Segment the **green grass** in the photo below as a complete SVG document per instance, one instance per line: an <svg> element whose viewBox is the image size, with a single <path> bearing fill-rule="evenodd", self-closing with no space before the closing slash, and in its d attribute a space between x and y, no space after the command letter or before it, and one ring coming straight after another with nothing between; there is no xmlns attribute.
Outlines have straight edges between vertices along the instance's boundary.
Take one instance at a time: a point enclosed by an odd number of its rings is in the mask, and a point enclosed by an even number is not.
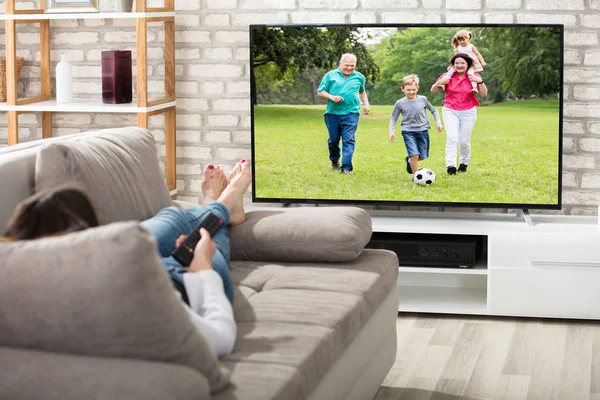
<svg viewBox="0 0 600 400"><path fill-rule="evenodd" d="M404 156L406 152L398 123L395 140L392 144L388 139L388 125L393 106L372 106L370 116L361 115L356 136L356 148L353 159L354 175L345 175L331 171L327 145L328 137L323 118L324 106L257 106L254 110L254 121L256 194L257 198L376 200L425 202L460 202L520 204L556 204L558 191L558 102L554 100L531 100L509 102L479 107L477 123L472 134L471 144L472 148L471 161L467 173L450 176L445 172L445 131L430 130L430 158L419 163L419 167L431 168L436 174L436 182L430 186L420 186L410 182L410 176L405 170Z"/></svg>

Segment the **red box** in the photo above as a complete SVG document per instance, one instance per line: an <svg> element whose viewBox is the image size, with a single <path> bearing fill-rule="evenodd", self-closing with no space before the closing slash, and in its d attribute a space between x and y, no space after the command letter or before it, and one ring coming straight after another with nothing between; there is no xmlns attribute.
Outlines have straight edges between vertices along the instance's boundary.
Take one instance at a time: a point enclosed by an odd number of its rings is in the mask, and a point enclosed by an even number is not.
<svg viewBox="0 0 600 400"><path fill-rule="evenodd" d="M128 50L125 51L102 51L102 99L103 103L113 104L132 103L132 52Z"/></svg>

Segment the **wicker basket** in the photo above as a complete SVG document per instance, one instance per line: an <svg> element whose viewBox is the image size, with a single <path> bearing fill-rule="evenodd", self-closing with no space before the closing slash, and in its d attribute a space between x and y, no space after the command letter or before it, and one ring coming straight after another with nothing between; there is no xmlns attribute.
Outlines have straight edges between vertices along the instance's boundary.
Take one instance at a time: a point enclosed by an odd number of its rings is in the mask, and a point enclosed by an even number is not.
<svg viewBox="0 0 600 400"><path fill-rule="evenodd" d="M7 102L7 92L6 69L6 61L5 57L1 57L0 60L0 102ZM24 60L24 57L16 57L16 69L17 81L18 81L22 68Z"/></svg>

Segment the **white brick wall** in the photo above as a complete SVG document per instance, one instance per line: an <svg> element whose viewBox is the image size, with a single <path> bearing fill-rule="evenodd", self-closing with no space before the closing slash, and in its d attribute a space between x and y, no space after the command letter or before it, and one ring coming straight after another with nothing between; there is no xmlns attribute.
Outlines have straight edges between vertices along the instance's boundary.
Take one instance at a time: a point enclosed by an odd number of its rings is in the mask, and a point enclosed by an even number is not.
<svg viewBox="0 0 600 400"><path fill-rule="evenodd" d="M486 4L487 8L494 9L517 9L521 8L522 4L522 0L487 0Z"/></svg>
<svg viewBox="0 0 600 400"><path fill-rule="evenodd" d="M585 0L571 0L567 1L561 0L526 0L526 9L529 10L585 10Z"/></svg>
<svg viewBox="0 0 600 400"><path fill-rule="evenodd" d="M323 9L354 9L358 7L358 0L300 0L300 7L308 9L314 8ZM261 2L254 1L247 1L244 3L254 3L252 4L268 3L272 4L272 2L266 1Z"/></svg>
<svg viewBox="0 0 600 400"><path fill-rule="evenodd" d="M197 201L201 191L201 171L208 162L229 169L239 158L250 158L250 129L248 24L257 23L560 23L565 25L565 96L563 130L563 185L564 213L589 214L600 204L600 0L265 0L179 0L175 2L178 15L176 20L177 122L178 187L182 199ZM75 74L74 87L76 92L92 97L99 96L101 88L98 80L100 51L112 49L135 49L135 22L126 20L89 20L52 22L52 70L63 53L73 62ZM68 134L79 130L131 125L136 124L135 115L54 114L54 135ZM18 37L18 54L28 59L19 85L20 95L25 95L25 91L39 90L39 34L35 28L20 25ZM161 24L153 24L159 28L149 30L148 38L150 45L148 73L156 89L160 88L164 69ZM40 114L24 114L19 117L21 141L39 139L41 135ZM164 117L159 115L149 119L160 154L164 157ZM6 116L0 113L0 147L7 143ZM38 2L18 0L20 8L34 6ZM4 43L3 32L0 27L0 43ZM102 7L113 2L102 0Z"/></svg>
<svg viewBox="0 0 600 400"><path fill-rule="evenodd" d="M383 23L442 23L442 17L436 13L429 12L425 13L414 12L410 12L385 12L381 13L381 19Z"/></svg>
<svg viewBox="0 0 600 400"><path fill-rule="evenodd" d="M469 10L476 9L478 10L482 8L482 0L446 0L446 8L452 10L456 9L465 10Z"/></svg>

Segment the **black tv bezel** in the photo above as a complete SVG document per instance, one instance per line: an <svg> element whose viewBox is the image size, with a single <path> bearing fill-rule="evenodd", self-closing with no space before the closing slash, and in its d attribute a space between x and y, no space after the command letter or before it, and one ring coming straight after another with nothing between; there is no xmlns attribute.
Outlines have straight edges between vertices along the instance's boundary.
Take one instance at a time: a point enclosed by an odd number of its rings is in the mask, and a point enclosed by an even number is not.
<svg viewBox="0 0 600 400"><path fill-rule="evenodd" d="M405 207L478 208L548 210L562 210L563 128L564 78L564 24L487 24L483 23L463 24L428 23L422 24L362 23L354 24L249 24L250 82L254 80L253 68L252 39L252 32L254 28L274 28L281 27L314 28L425 28L433 27L448 28L478 27L476 28L499 27L541 27L556 28L560 30L560 80L559 107L558 180L558 204L495 203L461 202L435 202L392 200L366 200L332 199L282 198L265 198L256 196L256 179L254 173L252 179L252 203L308 204L312 205L325 204L390 206ZM255 171L255 152L254 105L252 101L256 95L256 88L251 84L250 96L251 142L252 171Z"/></svg>

